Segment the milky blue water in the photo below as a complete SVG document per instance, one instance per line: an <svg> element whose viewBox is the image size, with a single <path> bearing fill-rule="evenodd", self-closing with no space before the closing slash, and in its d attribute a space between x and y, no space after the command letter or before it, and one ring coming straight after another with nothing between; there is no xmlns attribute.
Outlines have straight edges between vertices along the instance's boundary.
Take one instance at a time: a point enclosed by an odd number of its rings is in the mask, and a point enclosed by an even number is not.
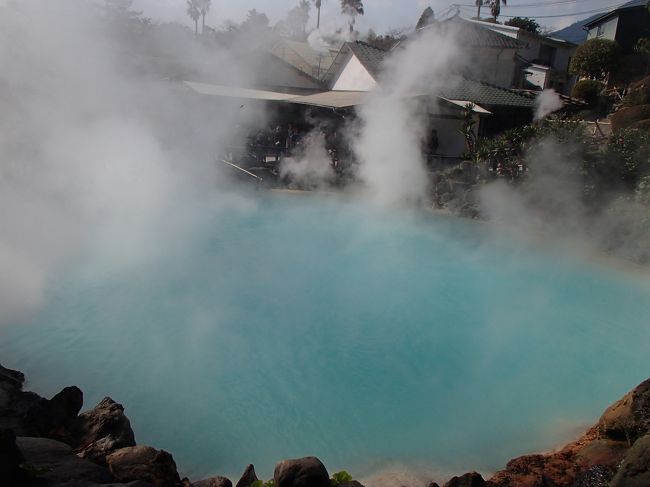
<svg viewBox="0 0 650 487"><path fill-rule="evenodd" d="M200 218L192 237L175 246L161 240L156 257L117 268L90 256L56 274L49 280L45 306L29 321L0 329L0 362L28 373L30 389L51 395L67 384L77 384L85 391L87 408L107 394L124 403L138 440L173 452L182 472L195 478L216 473L237 476L250 461L264 478L271 477L274 463L283 458L317 454L332 471L346 469L360 477L388 465L449 472L466 468L493 470L514 456L555 446L595 419L610 402L650 375L650 282L644 277L585 262L552 249L534 248L487 225L406 211L367 208L358 203L311 197L261 197L255 206L242 211L208 212Z"/></svg>

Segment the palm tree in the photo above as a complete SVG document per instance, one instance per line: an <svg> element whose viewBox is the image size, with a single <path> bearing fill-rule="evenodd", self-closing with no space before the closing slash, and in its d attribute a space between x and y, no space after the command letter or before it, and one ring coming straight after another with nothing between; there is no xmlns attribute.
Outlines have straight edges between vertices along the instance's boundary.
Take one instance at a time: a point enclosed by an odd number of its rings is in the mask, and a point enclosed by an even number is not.
<svg viewBox="0 0 650 487"><path fill-rule="evenodd" d="M480 16L481 8L483 5L484 0L475 0L475 6L477 6L477 20L480 20L481 18Z"/></svg>
<svg viewBox="0 0 650 487"><path fill-rule="evenodd" d="M209 10L210 10L211 4L211 0L194 0L197 5L199 9L200 13L202 17L202 33L205 33L205 17Z"/></svg>
<svg viewBox="0 0 650 487"><path fill-rule="evenodd" d="M501 8L501 3L503 3L503 5L507 5L507 1L505 0L490 0L490 10L495 22L496 22L498 16L499 16Z"/></svg>
<svg viewBox="0 0 650 487"><path fill-rule="evenodd" d="M356 16L360 15L364 15L364 9L362 0L341 0L341 10L343 14L350 17L349 25L350 33L353 33L356 20Z"/></svg>
<svg viewBox="0 0 650 487"><path fill-rule="evenodd" d="M313 0L315 6L317 10L317 29L319 29L320 25L320 19L321 7L322 1L320 0Z"/></svg>
<svg viewBox="0 0 650 487"><path fill-rule="evenodd" d="M201 15L200 10L195 0L187 0L187 8L186 12L190 18L194 21L195 25L195 34L198 35L198 21Z"/></svg>

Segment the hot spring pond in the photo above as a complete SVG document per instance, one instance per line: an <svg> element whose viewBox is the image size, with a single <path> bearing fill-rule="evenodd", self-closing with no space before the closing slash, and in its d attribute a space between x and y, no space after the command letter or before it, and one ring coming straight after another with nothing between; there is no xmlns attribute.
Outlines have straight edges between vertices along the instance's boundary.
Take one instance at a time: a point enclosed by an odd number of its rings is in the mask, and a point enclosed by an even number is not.
<svg viewBox="0 0 650 487"><path fill-rule="evenodd" d="M270 479L275 461L285 458L317 454L331 471L346 469L358 478L382 468L401 467L451 472L467 468L493 470L513 456L553 447L596 419L605 407L650 374L650 281L645 277L581 261L551 249L533 249L512 238L501 238L491 226L436 216L368 208L356 203L313 197L263 196L252 207L239 211L207 213L181 246L162 241L155 257L121 268L90 256L50 277L45 304L30 321L0 328L0 362L28 373L29 388L48 396L73 383L84 389L87 409L107 395L124 404L139 442L172 451L182 473L195 479L212 473L237 477L248 462L254 463L260 476Z"/></svg>

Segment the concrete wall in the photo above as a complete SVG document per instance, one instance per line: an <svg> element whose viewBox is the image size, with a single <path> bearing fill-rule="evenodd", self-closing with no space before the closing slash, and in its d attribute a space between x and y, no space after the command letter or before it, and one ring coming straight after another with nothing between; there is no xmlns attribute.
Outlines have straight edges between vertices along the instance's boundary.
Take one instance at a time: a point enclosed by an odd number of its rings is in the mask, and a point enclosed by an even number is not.
<svg viewBox="0 0 650 487"><path fill-rule="evenodd" d="M340 75L333 85L332 90L351 91L370 91L376 86L376 82L356 56L352 55L343 69Z"/></svg>

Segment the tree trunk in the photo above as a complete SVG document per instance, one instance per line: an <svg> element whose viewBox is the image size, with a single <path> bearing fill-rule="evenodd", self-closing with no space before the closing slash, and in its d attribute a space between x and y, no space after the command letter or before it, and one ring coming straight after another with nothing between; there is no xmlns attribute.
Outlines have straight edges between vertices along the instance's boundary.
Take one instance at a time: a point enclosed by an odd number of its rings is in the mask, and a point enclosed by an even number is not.
<svg viewBox="0 0 650 487"><path fill-rule="evenodd" d="M478 5L477 18L477 20L481 20L480 11L481 13L481 8L482 4L480 2Z"/></svg>
<svg viewBox="0 0 650 487"><path fill-rule="evenodd" d="M195 21L195 35L198 35L198 19L193 20Z"/></svg>
<svg viewBox="0 0 650 487"><path fill-rule="evenodd" d="M205 31L205 12L202 12L202 32L204 35Z"/></svg>
<svg viewBox="0 0 650 487"><path fill-rule="evenodd" d="M321 7L318 7L317 10L317 29L319 29L320 25L320 21Z"/></svg>

